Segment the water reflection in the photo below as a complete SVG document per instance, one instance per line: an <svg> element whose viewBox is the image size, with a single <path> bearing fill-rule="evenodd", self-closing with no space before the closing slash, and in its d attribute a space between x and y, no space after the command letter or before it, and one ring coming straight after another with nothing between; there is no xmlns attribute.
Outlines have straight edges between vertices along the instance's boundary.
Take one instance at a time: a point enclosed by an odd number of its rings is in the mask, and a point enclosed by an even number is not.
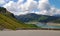
<svg viewBox="0 0 60 36"><path fill-rule="evenodd" d="M38 27L47 28L59 28L60 30L60 26L53 26L49 24L57 25L55 24L57 23L47 23L35 22L24 22L27 24L34 24L38 26Z"/></svg>
<svg viewBox="0 0 60 36"><path fill-rule="evenodd" d="M39 23L34 25L37 25L38 27L47 28L60 28L60 26L54 26L48 25L45 23Z"/></svg>

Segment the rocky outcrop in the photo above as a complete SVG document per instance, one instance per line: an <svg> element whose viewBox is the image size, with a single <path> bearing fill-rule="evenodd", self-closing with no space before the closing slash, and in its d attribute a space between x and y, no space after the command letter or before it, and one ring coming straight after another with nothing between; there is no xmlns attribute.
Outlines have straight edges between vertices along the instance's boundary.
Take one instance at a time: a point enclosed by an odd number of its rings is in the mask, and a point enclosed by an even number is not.
<svg viewBox="0 0 60 36"><path fill-rule="evenodd" d="M0 7L0 13L6 13L6 8L2 7Z"/></svg>

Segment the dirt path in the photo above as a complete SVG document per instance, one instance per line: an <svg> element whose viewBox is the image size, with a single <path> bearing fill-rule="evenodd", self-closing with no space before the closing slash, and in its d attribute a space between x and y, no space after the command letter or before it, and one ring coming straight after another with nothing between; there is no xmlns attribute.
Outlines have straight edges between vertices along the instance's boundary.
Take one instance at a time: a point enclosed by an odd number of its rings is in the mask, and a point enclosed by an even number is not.
<svg viewBox="0 0 60 36"><path fill-rule="evenodd" d="M0 36L60 36L60 31L47 30L19 30L15 31L0 31Z"/></svg>

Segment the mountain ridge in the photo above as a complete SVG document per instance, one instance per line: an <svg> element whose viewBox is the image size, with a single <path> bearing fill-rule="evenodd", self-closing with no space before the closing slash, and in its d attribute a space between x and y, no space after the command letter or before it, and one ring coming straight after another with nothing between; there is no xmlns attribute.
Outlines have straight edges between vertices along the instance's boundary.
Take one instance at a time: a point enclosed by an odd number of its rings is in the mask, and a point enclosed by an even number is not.
<svg viewBox="0 0 60 36"><path fill-rule="evenodd" d="M25 22L35 21L40 22L50 22L54 20L59 19L60 17L53 16L45 15L40 15L33 13L29 13L25 15L22 15L16 16L17 19L22 21Z"/></svg>

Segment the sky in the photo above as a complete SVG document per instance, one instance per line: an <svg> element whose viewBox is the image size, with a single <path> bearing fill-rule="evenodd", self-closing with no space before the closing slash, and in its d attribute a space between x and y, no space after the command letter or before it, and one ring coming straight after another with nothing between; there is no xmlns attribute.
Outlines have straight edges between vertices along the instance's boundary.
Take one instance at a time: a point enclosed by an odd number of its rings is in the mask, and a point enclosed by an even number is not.
<svg viewBox="0 0 60 36"><path fill-rule="evenodd" d="M60 14L60 0L0 0L0 5L1 7L5 7L7 10L16 15L23 15L29 13L33 13L45 15L51 15L52 16L53 15Z"/></svg>

